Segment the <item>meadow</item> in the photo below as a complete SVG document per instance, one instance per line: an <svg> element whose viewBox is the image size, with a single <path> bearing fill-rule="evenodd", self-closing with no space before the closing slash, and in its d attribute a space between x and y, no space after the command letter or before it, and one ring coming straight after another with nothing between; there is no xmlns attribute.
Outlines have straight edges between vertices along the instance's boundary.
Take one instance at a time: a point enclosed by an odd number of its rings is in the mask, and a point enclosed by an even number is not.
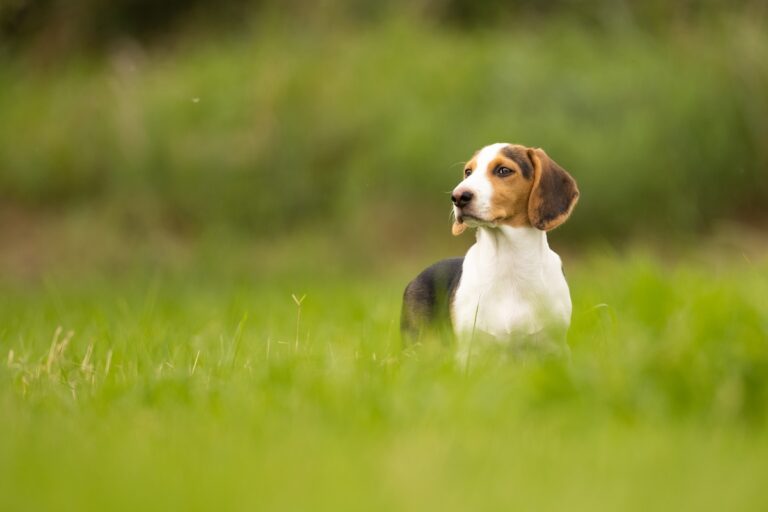
<svg viewBox="0 0 768 512"><path fill-rule="evenodd" d="M422 262L407 261L393 266L380 260L364 271L324 261L318 266L306 264L307 248L291 247L277 261L257 264L259 249L230 244L227 252L199 249L183 268L168 268L153 262L130 265L119 272L53 273L35 283L5 280L0 297L2 360L0 367L0 507L4 510L304 509L445 510L521 508L541 510L646 509L763 510L768 502L763 478L768 470L768 359L767 330L768 263L762 247L734 258L723 247L664 257L641 248L574 255L565 261L574 301L571 360L522 360L486 355L477 356L468 367L457 366L451 348L432 343L403 348L397 331L402 286Z"/></svg>
<svg viewBox="0 0 768 512"><path fill-rule="evenodd" d="M663 232L665 236L706 230L724 218L741 221L762 218L768 193L765 169L768 164L768 38L760 19L745 16L656 33L621 27L597 31L556 20L512 29L458 31L396 19L370 27L340 24L332 30L306 23L298 33L288 25L259 23L230 37L183 36L168 48L154 49L121 40L96 57L85 54L47 61L6 60L0 68L0 170L0 191L12 207L52 214L74 210L146 230L159 225L193 234L224 229L240 230L244 236L269 236L330 222L354 240L368 232L368 220L400 232L411 228L408 215L419 215L432 227L447 216L446 195L461 174L461 165L478 147L501 140L542 148L578 179L583 191L578 212L563 235L583 246L586 239L614 239Z"/></svg>
<svg viewBox="0 0 768 512"><path fill-rule="evenodd" d="M45 510L696 510L766 510L768 463L768 208L768 34L763 2L594 2L512 2L397 2L386 8L352 0L272 2L178 2L14 0L0 9L0 511ZM451 238L448 192L458 182L464 160L481 146L500 139L543 148L578 180L582 195L571 219L549 239L562 256L574 303L569 359L516 358L504 353L478 353L467 367L457 364L452 347L430 340L403 347L397 327L404 284L430 262L465 252L473 237Z"/></svg>

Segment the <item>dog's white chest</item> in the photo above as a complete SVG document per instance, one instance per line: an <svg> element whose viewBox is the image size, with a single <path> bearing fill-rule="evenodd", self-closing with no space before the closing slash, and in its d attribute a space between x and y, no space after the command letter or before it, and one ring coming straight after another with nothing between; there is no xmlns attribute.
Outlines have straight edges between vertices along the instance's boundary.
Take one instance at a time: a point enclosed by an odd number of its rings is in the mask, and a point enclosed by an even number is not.
<svg viewBox="0 0 768 512"><path fill-rule="evenodd" d="M570 323L571 305L569 290L562 271L559 257L547 247L537 248L533 254L515 253L513 257L506 257L506 252L489 254L482 244L477 244L470 249L465 258L462 274L451 308L454 329L461 340L479 333L490 336L499 341L513 341L517 338L535 334L549 328L566 331Z"/></svg>
<svg viewBox="0 0 768 512"><path fill-rule="evenodd" d="M453 306L453 320L456 332L462 335L474 332L482 332L499 339L507 338L515 334L530 334L536 332L541 327L537 321L537 315L532 304L527 300L509 283L484 283L475 280L460 284L455 296Z"/></svg>

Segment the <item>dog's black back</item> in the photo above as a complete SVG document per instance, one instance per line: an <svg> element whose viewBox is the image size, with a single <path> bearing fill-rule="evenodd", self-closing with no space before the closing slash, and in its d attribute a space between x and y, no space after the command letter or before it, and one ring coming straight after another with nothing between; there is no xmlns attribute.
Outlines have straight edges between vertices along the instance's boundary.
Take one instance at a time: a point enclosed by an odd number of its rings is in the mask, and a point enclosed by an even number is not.
<svg viewBox="0 0 768 512"><path fill-rule="evenodd" d="M443 339L452 339L452 330L450 312L450 307L460 280L464 258L458 257L439 261L423 271L407 285L404 292L401 316L401 330L404 341L409 342L417 341L428 331L433 331Z"/></svg>

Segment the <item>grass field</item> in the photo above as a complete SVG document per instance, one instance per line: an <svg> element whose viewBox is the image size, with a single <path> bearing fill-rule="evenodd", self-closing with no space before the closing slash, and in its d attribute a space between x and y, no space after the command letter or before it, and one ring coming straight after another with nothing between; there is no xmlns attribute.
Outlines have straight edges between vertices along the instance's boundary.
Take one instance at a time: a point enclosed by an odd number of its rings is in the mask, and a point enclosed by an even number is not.
<svg viewBox="0 0 768 512"><path fill-rule="evenodd" d="M307 268L305 250L263 268L249 261L249 252L219 248L200 252L183 268L135 264L75 274L53 271L33 280L4 279L0 293L0 510L457 510L765 510L768 505L768 432L765 424L768 401L768 259L738 251L662 256L640 250L585 253L564 258L574 301L571 361L514 361L488 356L474 360L469 369L456 367L451 349L428 345L401 350L397 328L401 288L422 262L353 269L331 263Z"/></svg>
<svg viewBox="0 0 768 512"><path fill-rule="evenodd" d="M762 0L671 2L440 0L375 3L358 0L49 1L11 0L0 9L0 511L197 510L408 511L542 510L768 510L768 154L768 13ZM549 239L564 261L574 305L569 361L484 353L460 367L451 348L430 342L403 349L398 330L401 291L407 281L434 259L465 252L471 237L449 237L449 196L473 150L499 139L543 148L579 182L581 200L569 222Z"/></svg>
<svg viewBox="0 0 768 512"><path fill-rule="evenodd" d="M577 212L562 235L580 243L585 237L624 236L628 233L687 232L707 228L720 219L764 219L767 201L768 131L768 32L760 18L743 18L654 35L629 30L599 31L555 22L467 32L394 22L374 27L330 30L260 27L227 39L190 38L163 53L127 44L99 59L64 60L48 67L0 60L0 149L0 195L27 210L53 212L79 208L139 226L169 225L192 232L223 226L266 237L321 221L355 227L348 219L413 208L417 202L433 224L445 217L446 193L459 179L462 162L481 146L501 140L541 147L577 178L583 192Z"/></svg>

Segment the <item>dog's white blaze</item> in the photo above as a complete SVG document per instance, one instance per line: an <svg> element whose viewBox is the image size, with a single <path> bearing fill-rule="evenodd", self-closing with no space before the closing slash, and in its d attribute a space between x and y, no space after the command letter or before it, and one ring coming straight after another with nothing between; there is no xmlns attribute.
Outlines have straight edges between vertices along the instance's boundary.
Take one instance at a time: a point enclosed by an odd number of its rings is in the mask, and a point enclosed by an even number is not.
<svg viewBox="0 0 768 512"><path fill-rule="evenodd" d="M471 214L483 219L490 221L491 209L491 203L493 192L493 187L487 171L488 167L492 160L498 156L500 150L509 144L503 143L495 143L482 148L478 153L476 160L476 165L472 174L457 185L453 192L454 194L461 190L465 190L471 192L474 196L470 210ZM458 208L454 207L454 212L458 218L459 212ZM476 224L471 219L468 224Z"/></svg>

